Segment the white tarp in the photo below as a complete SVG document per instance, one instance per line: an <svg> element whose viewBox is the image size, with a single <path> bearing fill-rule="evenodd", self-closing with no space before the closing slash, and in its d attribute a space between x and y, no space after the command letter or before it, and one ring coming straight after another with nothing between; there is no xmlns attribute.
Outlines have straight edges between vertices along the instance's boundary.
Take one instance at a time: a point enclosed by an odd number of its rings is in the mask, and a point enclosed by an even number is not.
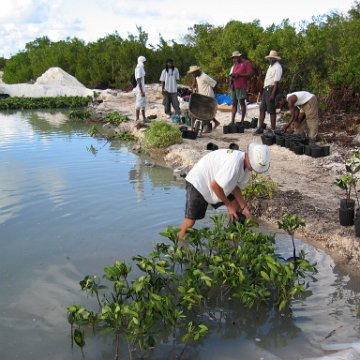
<svg viewBox="0 0 360 360"><path fill-rule="evenodd" d="M0 77L0 93L7 94L12 97L46 97L69 96L93 96L93 90L87 88L74 77L58 67L52 67L39 77L34 84L23 83L15 84L5 84Z"/></svg>

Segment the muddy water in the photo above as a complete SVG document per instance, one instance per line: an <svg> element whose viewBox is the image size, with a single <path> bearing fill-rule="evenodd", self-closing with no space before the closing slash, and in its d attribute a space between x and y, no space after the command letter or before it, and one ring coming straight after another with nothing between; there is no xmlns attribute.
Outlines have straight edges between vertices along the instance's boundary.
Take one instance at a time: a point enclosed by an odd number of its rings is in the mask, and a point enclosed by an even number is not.
<svg viewBox="0 0 360 360"><path fill-rule="evenodd" d="M85 126L67 119L63 113L30 112L26 113L0 113L0 359L24 359L31 360L54 359L81 359L81 353L76 349L71 353L68 327L66 319L66 306L89 301L80 293L78 282L87 274L101 274L103 267L113 263L115 259L128 260L135 254L146 254L152 249L152 242L162 239L159 233L169 224L177 227L183 216L184 196L183 182L175 181L171 170L152 165L148 158L135 155L123 144L108 143L104 140L89 137ZM319 273L308 285L306 299L294 301L291 313L279 315L275 312L263 310L258 313L234 307L230 304L226 309L214 309L214 315L208 322L211 329L209 337L185 354L189 359L300 359L324 354L323 345L330 342L354 342L359 340L359 282L341 273L327 255L297 240L298 249L305 248L312 260L319 262ZM85 350L86 359L113 359L112 338L88 338ZM285 235L278 235L279 252L291 254L290 241ZM168 348L164 344L152 357L159 359L168 359ZM199 225L210 222L207 217ZM125 352L121 358L128 358Z"/></svg>

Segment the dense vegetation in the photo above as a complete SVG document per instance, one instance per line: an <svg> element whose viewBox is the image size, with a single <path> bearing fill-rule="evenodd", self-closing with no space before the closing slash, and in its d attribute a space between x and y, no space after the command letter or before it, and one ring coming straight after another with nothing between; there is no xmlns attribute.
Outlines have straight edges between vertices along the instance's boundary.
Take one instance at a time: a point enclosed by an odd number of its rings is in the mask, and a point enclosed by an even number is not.
<svg viewBox="0 0 360 360"><path fill-rule="evenodd" d="M299 252L296 263L287 261L276 254L275 239L274 235L265 235L251 229L256 224L249 220L244 223L225 224L228 220L226 215L220 217L213 216L214 226L210 228L190 229L187 235L188 246L179 247L178 238L178 230L170 227L161 234L168 240L156 244L148 256L137 255L132 258L133 264L116 261L113 266L105 266L102 278L88 274L80 283L81 288L95 299L94 305L86 308L78 303L68 307L68 320L71 326L71 337L82 349L85 344L84 330L115 335L116 359L119 358L120 344L127 344L129 351L129 358L144 358L144 350L159 345L173 343L174 356L162 354L162 358L174 358L181 359L185 349L191 342L199 340L211 330L217 331L224 323L221 318L234 321L230 305L243 310L242 321L248 308L254 307L253 315L258 309L278 309L285 316L287 307L294 298L304 298L306 294L306 285L310 279L307 275L316 272L315 264L311 264L306 258L303 251ZM295 231L300 220L289 213L280 225L287 231ZM215 318L220 318L218 322L213 322ZM131 270L136 264L136 271Z"/></svg>
<svg viewBox="0 0 360 360"><path fill-rule="evenodd" d="M307 90L326 97L329 101L349 111L360 104L360 57L358 49L360 48L360 4L356 1L351 10L346 14L333 13L315 18L309 23L303 23L299 28L285 20L279 25L274 24L266 28L261 27L258 20L248 23L232 21L223 26L216 27L209 24L194 25L184 37L183 43L161 41L157 47L148 45L148 34L138 27L138 36L130 35L124 40L116 32L89 44L76 38L52 42L47 37L39 38L27 44L24 50L6 60L0 58L0 69L4 68L4 81L10 83L25 82L35 79L52 66L59 66L77 78L89 88L125 88L130 86L129 80L139 55L145 55L148 60L146 67L147 82L157 82L166 58L173 57L181 75L185 76L189 65L197 63L209 74L218 80L221 87L226 88L227 75L231 64L230 55L232 51L238 49L245 53L255 66L250 92L256 96L261 87L267 64L263 57L268 54L270 49L276 49L281 56L284 69L282 87L284 91Z"/></svg>
<svg viewBox="0 0 360 360"><path fill-rule="evenodd" d="M5 110L28 109L26 110L35 109L44 109L55 108L59 109L72 108L86 107L91 99L90 97L70 96L61 96L57 97L40 97L36 98L14 97L10 97L0 100L0 110Z"/></svg>

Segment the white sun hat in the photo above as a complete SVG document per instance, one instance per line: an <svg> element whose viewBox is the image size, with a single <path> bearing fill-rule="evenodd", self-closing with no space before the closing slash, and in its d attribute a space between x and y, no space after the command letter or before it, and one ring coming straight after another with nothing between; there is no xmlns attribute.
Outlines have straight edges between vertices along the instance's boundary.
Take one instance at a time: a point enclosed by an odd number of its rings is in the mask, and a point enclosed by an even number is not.
<svg viewBox="0 0 360 360"><path fill-rule="evenodd" d="M248 146L248 156L250 164L254 172L258 173L262 173L266 172L269 168L270 164L270 150L268 146L263 144L251 143Z"/></svg>

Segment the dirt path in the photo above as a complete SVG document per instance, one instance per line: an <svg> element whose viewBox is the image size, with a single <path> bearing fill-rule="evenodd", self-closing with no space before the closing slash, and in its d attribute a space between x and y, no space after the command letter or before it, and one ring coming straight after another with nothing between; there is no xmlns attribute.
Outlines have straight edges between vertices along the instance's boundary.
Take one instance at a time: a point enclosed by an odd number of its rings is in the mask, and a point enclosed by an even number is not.
<svg viewBox="0 0 360 360"><path fill-rule="evenodd" d="M338 212L339 200L343 194L333 183L343 169L343 160L347 150L331 144L331 155L323 158L312 158L305 155L300 156L283 147L272 145L271 150L271 165L268 175L278 184L278 189L275 193L273 199L261 202L259 215L261 220L271 224L276 225L282 213L286 211L294 213L306 219L306 227L300 234L305 240L329 253L337 263L349 271L358 272L360 268L360 239L355 237L354 227L342 227L339 223ZM231 113L218 111L216 117L221 125L213 132L195 140L184 139L183 143L179 145L174 145L165 150L163 159L168 166L174 169L183 166L190 168L201 157L208 152L206 145L211 141L220 147L226 147L234 141L243 151L250 142L261 142L261 138L252 134L252 129L246 130L244 134L223 134L223 125L229 124ZM107 94L103 93L100 97L105 101L96 107L97 113L105 113L109 111L118 111L134 120L134 110L135 98L133 93L112 92ZM146 115L157 115L157 119L166 119L163 110L161 93L158 85L147 86L148 104ZM142 136L144 128L137 129L133 120L127 127L138 136ZM259 115L257 106L247 112L247 120ZM237 115L236 121L241 117ZM265 119L268 124L270 119ZM281 124L280 118L277 124Z"/></svg>

